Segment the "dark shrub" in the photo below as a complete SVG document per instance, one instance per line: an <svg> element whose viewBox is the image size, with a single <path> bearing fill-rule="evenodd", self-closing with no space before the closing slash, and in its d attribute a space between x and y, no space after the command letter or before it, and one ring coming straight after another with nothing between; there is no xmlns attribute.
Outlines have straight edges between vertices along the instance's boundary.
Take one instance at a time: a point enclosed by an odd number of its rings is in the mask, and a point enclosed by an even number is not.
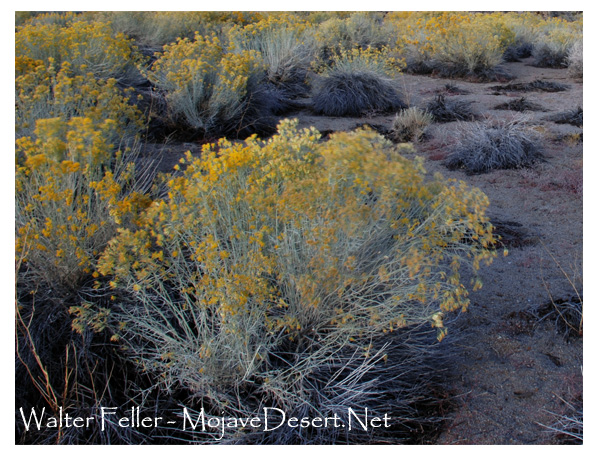
<svg viewBox="0 0 599 457"><path fill-rule="evenodd" d="M521 112L526 111L546 111L543 107L535 103L528 100L524 97L515 100L511 100L507 102L500 104L494 107L494 109L499 110L508 110Z"/></svg>
<svg viewBox="0 0 599 457"><path fill-rule="evenodd" d="M362 116L368 114L394 111L406 107L397 91L390 80L371 72L360 72L352 73L333 71L329 76L325 77L317 88L313 100L315 113L330 116Z"/></svg>
<svg viewBox="0 0 599 457"><path fill-rule="evenodd" d="M519 168L529 166L541 158L541 141L538 133L519 119L507 120L490 120L469 124L464 123L461 128L460 135L453 149L445 161L445 165L450 169L464 169L469 174L485 173L497 169Z"/></svg>
<svg viewBox="0 0 599 457"><path fill-rule="evenodd" d="M577 109L561 112L554 115L546 118L546 119L554 122L560 124L570 124L579 127L583 127L583 111L582 107L578 107Z"/></svg>
<svg viewBox="0 0 599 457"><path fill-rule="evenodd" d="M467 121L476 119L476 115L472 111L470 106L472 102L456 99L447 98L443 95L439 95L427 105L426 109L432 116L435 122Z"/></svg>

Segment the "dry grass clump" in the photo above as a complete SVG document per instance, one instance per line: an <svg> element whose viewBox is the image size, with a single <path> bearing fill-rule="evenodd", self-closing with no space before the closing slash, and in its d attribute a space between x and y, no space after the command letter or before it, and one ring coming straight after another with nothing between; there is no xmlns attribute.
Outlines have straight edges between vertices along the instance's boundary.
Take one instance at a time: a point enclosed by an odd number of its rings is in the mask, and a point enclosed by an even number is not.
<svg viewBox="0 0 599 457"><path fill-rule="evenodd" d="M529 101L524 96L516 100L512 100L495 106L493 109L500 110L509 110L521 112L528 111L545 111L545 109L540 105L536 103Z"/></svg>
<svg viewBox="0 0 599 457"><path fill-rule="evenodd" d="M427 104L426 110L432 117L435 122L470 121L476 119L476 115L472 110L470 105L474 102L448 97L441 94Z"/></svg>
<svg viewBox="0 0 599 457"><path fill-rule="evenodd" d="M331 116L362 116L370 114L393 111L406 107L391 77L395 72L384 52L355 49L350 52L345 52L336 57L332 66L325 71L321 80L315 83L313 99L313 108L316 113Z"/></svg>
<svg viewBox="0 0 599 457"><path fill-rule="evenodd" d="M469 92L456 84L452 82L444 84L441 88L440 88L435 91L437 94L444 95L464 95L469 94Z"/></svg>
<svg viewBox="0 0 599 457"><path fill-rule="evenodd" d="M253 417L266 405L281 408L291 415L327 416L335 413L346 423L349 406L383 415L389 408L395 418L392 429L356 434L332 427L319 430L284 427L274 434L226 429L221 442L315 443L392 441L405 436L400 429L419 428L412 406L422 392L430 337L444 338L443 316L468 306L466 288L459 281L460 264L476 269L494 257L492 231L484 212L488 202L481 192L462 183L444 181L440 175L426 180L420 161L411 162L392 149L390 144L371 130L336 134L323 143L314 129L298 131L296 122L282 121L278 133L266 142L253 137L235 144L221 139L217 148L207 146L199 159L186 158L186 171L168 181L168 196L151 204L137 228L122 231L111 242L100 263L100 271L112 277L115 291L130 294L133 300L114 300L105 321L139 367L154 376L155 387L193 397L211 415L242 418ZM221 432L215 429L195 435L196 442L214 442ZM433 334L413 332L423 325L434 330ZM478 290L480 282L473 278L473 287ZM84 315L77 323L91 322Z"/></svg>
<svg viewBox="0 0 599 457"><path fill-rule="evenodd" d="M528 83L514 83L496 86L489 88L499 93L504 92L527 92L531 91L548 92L559 92L568 90L569 86L565 84L551 81L537 79Z"/></svg>
<svg viewBox="0 0 599 457"><path fill-rule="evenodd" d="M558 113L552 116L547 117L546 119L554 122L560 124L568 124L573 125L577 127L583 127L583 111L582 107L577 107L579 108Z"/></svg>
<svg viewBox="0 0 599 457"><path fill-rule="evenodd" d="M469 174L483 173L498 169L517 168L530 166L541 158L541 139L539 134L521 118L516 117L510 120L489 120L473 123L463 123L460 128L457 140L445 162L446 166L451 169L463 169Z"/></svg>
<svg viewBox="0 0 599 457"><path fill-rule="evenodd" d="M433 121L433 117L428 111L415 107L402 110L398 113L393 121L390 134L391 138L397 142L402 142L419 141L425 135L426 129Z"/></svg>

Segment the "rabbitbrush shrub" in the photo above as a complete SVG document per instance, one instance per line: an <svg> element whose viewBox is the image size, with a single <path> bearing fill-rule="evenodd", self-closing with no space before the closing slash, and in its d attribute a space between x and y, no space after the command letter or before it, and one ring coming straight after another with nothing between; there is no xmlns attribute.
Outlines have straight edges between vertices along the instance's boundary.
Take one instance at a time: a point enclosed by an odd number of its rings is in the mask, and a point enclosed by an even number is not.
<svg viewBox="0 0 599 457"><path fill-rule="evenodd" d="M568 66L568 70L571 76L579 78L583 78L583 40L581 39L574 43L570 49L567 60Z"/></svg>
<svg viewBox="0 0 599 457"><path fill-rule="evenodd" d="M240 130L256 121L256 118L245 119L245 114L249 112L251 97L251 89L263 76L264 70L262 58L259 52L253 50L236 53L228 52L219 38L214 35L206 37L196 34L193 40L180 39L175 43L165 46L163 53L158 55L148 74L148 78L163 92L169 111L169 115L174 122L181 122L188 127L208 135L222 135Z"/></svg>
<svg viewBox="0 0 599 457"><path fill-rule="evenodd" d="M75 117L86 117L98 127L108 119L113 120L112 137L107 140L114 142L133 138L143 126L141 113L130 101L130 90L120 90L116 78L98 79L91 73L73 75L71 63L63 62L59 69L52 61L48 66L40 61L17 57L16 62L15 103L15 137L33 136L37 120L52 118L59 118L66 122Z"/></svg>
<svg viewBox="0 0 599 457"><path fill-rule="evenodd" d="M96 259L116 232L116 223L125 222L146 203L145 197L133 190L133 167L126 164L123 152L115 151L115 147L110 141L118 128L115 120L108 119L99 125L90 118L76 117L68 121L58 118L38 120L34 137L23 137L17 141L16 196L15 200L16 259L26 265L29 278L36 284L50 284L54 290L75 291L83 278L94 273Z"/></svg>
<svg viewBox="0 0 599 457"><path fill-rule="evenodd" d="M307 71L314 56L314 45L307 32L310 25L292 15L270 15L264 19L245 26L234 26L229 33L229 38L235 50L240 51L255 51L259 52L265 68L267 80L277 86L293 95L307 91L305 83Z"/></svg>
<svg viewBox="0 0 599 457"><path fill-rule="evenodd" d="M406 59L408 71L421 72L434 72L446 76L486 78L493 78L502 72L497 68L503 61L503 54L508 45L514 41L513 33L504 25L501 13L492 14L445 12L401 12L390 14L387 20L397 29L397 45L401 56Z"/></svg>
<svg viewBox="0 0 599 457"><path fill-rule="evenodd" d="M541 28L542 32L534 43L532 54L534 58L536 66L543 67L563 68L568 66L568 57L573 46L582 39L582 19L571 22L566 21L560 18L551 18L544 23Z"/></svg>
<svg viewBox="0 0 599 457"><path fill-rule="evenodd" d="M78 16L66 13L65 25L55 20L48 23L29 23L17 28L15 35L15 56L19 57L42 61L46 66L52 63L57 67L61 66L63 62L69 62L71 74L87 76L91 72L95 78L104 79L113 78L122 83L131 84L143 81L138 66L143 63L143 58L129 38L121 33L113 33L109 24L96 21L84 21L74 20Z"/></svg>
<svg viewBox="0 0 599 457"><path fill-rule="evenodd" d="M408 334L410 328L424 324L437 329L439 339L445 335L443 315L468 306L467 292L458 275L463 265L476 271L481 263L491 262L493 238L485 212L487 197L464 183L444 180L439 174L426 179L421 162L404 159L386 140L371 131L335 134L324 144L315 129L297 130L297 120L281 122L277 134L266 142L252 136L243 142L219 141L217 147L206 145L200 158L187 156L183 173L168 180L168 197L152 202L137 229L123 229L111 242L101 258L100 271L112 278L114 288L131 293L131 300L115 300L107 319L115 334L141 368L155 375L156 383L164 389L184 389L204 407L207 415L246 418L261 412L264 406L280 407L291 415L337 415L346 422L348 407L363 405L381 413L390 407L400 424L408 414L415 385L405 386L415 367L397 365L394 350L413 355L426 350L411 339L389 347L394 335ZM336 441L339 430L282 430L257 437L227 428L221 442L273 441L279 443L308 442L310 433L320 433L319 443ZM196 442L214 442L221 432L210 428L196 436ZM404 379L405 390L397 388L397 380ZM347 441L360 435L352 432ZM481 283L473 279L475 290Z"/></svg>

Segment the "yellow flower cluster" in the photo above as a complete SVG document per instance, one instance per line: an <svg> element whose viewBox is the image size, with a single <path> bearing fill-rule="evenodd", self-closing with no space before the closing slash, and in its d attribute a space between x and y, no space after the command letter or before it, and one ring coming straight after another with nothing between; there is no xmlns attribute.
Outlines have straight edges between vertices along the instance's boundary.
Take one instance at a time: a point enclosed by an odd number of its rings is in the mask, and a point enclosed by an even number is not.
<svg viewBox="0 0 599 457"><path fill-rule="evenodd" d="M56 21L45 23L29 23L17 28L15 36L15 53L17 57L26 57L44 62L47 66L52 62L58 67L64 62L70 62L70 69L74 74L85 75L91 72L97 78L109 78L126 79L139 74L136 66L142 62L142 56L123 33L113 34L109 24L96 21L72 21L72 14L66 20L64 25Z"/></svg>
<svg viewBox="0 0 599 457"><path fill-rule="evenodd" d="M505 26L502 14L464 13L422 13L415 12L411 13L391 13L386 20L398 31L397 46L412 68L434 68L450 74L467 75L476 75L492 69L501 63L504 50L514 39L513 33Z"/></svg>
<svg viewBox="0 0 599 457"><path fill-rule="evenodd" d="M122 192L123 186L132 181L131 170L118 171L118 184L111 172L105 172L106 168L119 170L120 154L115 158L114 149L106 139L113 128L114 121L106 119L102 125L96 125L90 118L76 118L67 122L59 118L46 119L38 121L34 141L30 136L17 140L17 153L22 160L16 171L16 258L27 263L30 270L42 279L59 287L74 288L83 277L95 271L95 261L115 231L115 223L110 216L118 216L122 219L127 212L133 214L148 204L136 191L124 196Z"/></svg>
<svg viewBox="0 0 599 457"><path fill-rule="evenodd" d="M112 127L113 133L111 137L113 141L124 136L134 136L142 125L142 117L140 111L128 101L129 91L122 92L115 79L98 80L90 73L83 75L72 75L71 66L68 62L63 62L61 68L57 70L51 58L48 66L38 61L33 61L26 58L17 58L17 69L23 71L16 79L16 131L17 137L32 135L36 122L41 119L58 117L64 121L77 117L84 116L98 127L108 119L113 120Z"/></svg>

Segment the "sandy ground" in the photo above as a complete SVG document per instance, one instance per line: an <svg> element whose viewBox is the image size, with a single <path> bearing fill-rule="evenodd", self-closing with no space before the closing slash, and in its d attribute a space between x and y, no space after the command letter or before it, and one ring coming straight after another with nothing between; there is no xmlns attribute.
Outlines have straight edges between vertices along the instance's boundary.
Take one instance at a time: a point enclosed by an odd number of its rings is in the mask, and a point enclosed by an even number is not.
<svg viewBox="0 0 599 457"><path fill-rule="evenodd" d="M530 82L539 79L567 84L570 88L563 92L497 92L491 88L505 83L479 83L403 74L396 80L410 106L424 107L446 83L453 83L469 93L462 95L451 95L472 102L472 107L480 116L511 117L517 112L492 109L499 104L522 97L541 106L545 110L525 113L543 134L546 160L531 169L493 171L487 174L468 176L462 171L450 171L442 165L458 123L434 124L427 139L416 145L418 155L425 157L427 170L463 180L483 190L490 199L489 214L505 237L510 255L497 258L491 266L482 268L484 287L471 295L471 307L455 324L460 330L460 339L455 343L457 356L447 383L455 406L438 439L438 444L548 444L556 441L541 424L549 425L556 421L552 413L563 413L568 408L564 402L582 397L582 337L565 338L556 328L554 321L539 321L538 309L552 300L569 299L577 293L582 297L582 274L583 226L582 193L574 190L582 180L582 142L564 141L563 135L583 132L580 128L547 120L546 116L583 106L583 81L570 79L566 70L534 68L529 59L522 62L505 64L505 69L516 78L508 83ZM394 115L365 118L332 118L314 115L307 109L289 115L300 120L300 126L314 126L322 132L351 130L364 123L390 128ZM199 154L200 145L198 144L146 145L145 157L160 157L159 169L167 171L187 149Z"/></svg>

